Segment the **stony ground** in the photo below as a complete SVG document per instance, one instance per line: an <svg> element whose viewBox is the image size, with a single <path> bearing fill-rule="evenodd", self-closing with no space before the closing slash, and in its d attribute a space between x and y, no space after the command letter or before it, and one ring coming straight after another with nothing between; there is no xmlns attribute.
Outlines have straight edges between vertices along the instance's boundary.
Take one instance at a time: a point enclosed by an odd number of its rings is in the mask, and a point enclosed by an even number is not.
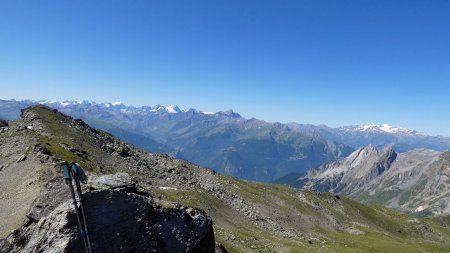
<svg viewBox="0 0 450 253"><path fill-rule="evenodd" d="M157 203L144 192L140 192L127 173L118 173L110 175L99 176L90 174L90 191L85 193L83 197L91 247L93 252L171 252L175 253L184 252L191 252L206 253L215 251L215 244L212 221L202 210L184 207L163 207ZM38 198L29 214L32 218L41 218L29 222L0 242L0 252L85 252L85 247L83 241L79 234L77 219L71 200L65 200L48 214L42 217L42 208L49 203L49 198L44 194ZM55 193L51 196L64 197L62 193Z"/></svg>

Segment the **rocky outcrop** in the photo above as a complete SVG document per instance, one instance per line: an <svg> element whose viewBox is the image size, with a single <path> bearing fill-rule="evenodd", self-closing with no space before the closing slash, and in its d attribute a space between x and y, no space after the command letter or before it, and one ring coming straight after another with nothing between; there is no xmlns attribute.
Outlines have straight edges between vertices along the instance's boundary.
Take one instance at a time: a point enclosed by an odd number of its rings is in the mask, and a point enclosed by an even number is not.
<svg viewBox="0 0 450 253"><path fill-rule="evenodd" d="M198 209L182 207L164 208L157 204L149 197L127 181L130 177L122 173L118 175L100 177L96 185L102 185L103 190L95 190L84 194L86 216L93 252L215 252L214 234L211 220L204 211ZM30 221L22 228L15 231L0 242L0 252L84 252L84 245L78 229L76 214L71 200L66 200L46 216L34 222Z"/></svg>
<svg viewBox="0 0 450 253"><path fill-rule="evenodd" d="M372 146L368 146L357 150L351 154L346 158L333 162L322 165L309 171L303 176L299 177L296 183L296 186L316 189L322 191L331 191L347 193L354 192L355 189L363 187L371 183L373 179L374 179L381 175L390 168L392 163L397 159L397 153L391 148L387 148L382 150L378 150Z"/></svg>
<svg viewBox="0 0 450 253"><path fill-rule="evenodd" d="M363 202L381 204L391 208L395 208L406 211L419 213L419 215L443 215L450 213L450 190L449 186L450 180L450 152L441 152L424 149L418 149L398 154L391 148L379 150L372 146L368 146L357 150L345 159L323 165L311 170L304 175L297 176L297 180L288 181L294 186L315 189L321 191L330 191L342 193ZM283 179L278 181L283 183Z"/></svg>
<svg viewBox="0 0 450 253"><path fill-rule="evenodd" d="M6 132L8 129L8 122L4 120L1 120L0 118L0 134Z"/></svg>

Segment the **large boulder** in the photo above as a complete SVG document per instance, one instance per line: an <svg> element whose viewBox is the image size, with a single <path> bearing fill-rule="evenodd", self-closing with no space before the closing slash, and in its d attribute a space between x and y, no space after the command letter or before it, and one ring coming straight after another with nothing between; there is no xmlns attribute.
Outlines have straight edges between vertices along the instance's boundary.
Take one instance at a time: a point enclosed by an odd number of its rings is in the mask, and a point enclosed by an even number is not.
<svg viewBox="0 0 450 253"><path fill-rule="evenodd" d="M164 208L154 203L152 199L132 186L128 185L126 187L93 191L84 194L86 216L93 252L215 252L215 245L212 221L202 210L182 207L174 208ZM0 241L0 252L84 252L84 244L80 235L75 210L71 200L66 200L46 216L35 222L30 222L20 229L15 231L6 238Z"/></svg>

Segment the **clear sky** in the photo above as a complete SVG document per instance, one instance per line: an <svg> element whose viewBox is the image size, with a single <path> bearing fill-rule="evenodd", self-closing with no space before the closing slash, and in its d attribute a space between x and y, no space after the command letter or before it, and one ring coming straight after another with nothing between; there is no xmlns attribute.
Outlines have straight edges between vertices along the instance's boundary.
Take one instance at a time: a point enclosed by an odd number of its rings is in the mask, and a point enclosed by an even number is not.
<svg viewBox="0 0 450 253"><path fill-rule="evenodd" d="M269 1L255 0L154 1L148 0L111 0L39 1L5 0L0 2L0 99L56 99L91 100L100 102L119 101L132 105L176 104L183 108L195 108L207 111L233 109L246 117L254 117L270 121L324 124L335 126L365 123L387 123L434 134L450 135L450 1L444 0L423 1L405 0L352 0Z"/></svg>

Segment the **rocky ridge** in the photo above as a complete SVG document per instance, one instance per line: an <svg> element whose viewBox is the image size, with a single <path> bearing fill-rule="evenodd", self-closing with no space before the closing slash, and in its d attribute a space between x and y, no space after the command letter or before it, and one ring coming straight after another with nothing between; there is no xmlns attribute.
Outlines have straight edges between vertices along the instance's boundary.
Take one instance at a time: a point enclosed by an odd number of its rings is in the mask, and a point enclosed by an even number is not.
<svg viewBox="0 0 450 253"><path fill-rule="evenodd" d="M435 215L450 214L450 152L441 152L423 149L418 149L398 154L391 148L386 148L382 150L378 150L372 146L363 148L359 149L346 158L320 166L303 175L293 175L289 178L279 180L280 183L288 183L297 187L315 189L322 191L329 191L344 194L367 203L374 203L422 215Z"/></svg>

